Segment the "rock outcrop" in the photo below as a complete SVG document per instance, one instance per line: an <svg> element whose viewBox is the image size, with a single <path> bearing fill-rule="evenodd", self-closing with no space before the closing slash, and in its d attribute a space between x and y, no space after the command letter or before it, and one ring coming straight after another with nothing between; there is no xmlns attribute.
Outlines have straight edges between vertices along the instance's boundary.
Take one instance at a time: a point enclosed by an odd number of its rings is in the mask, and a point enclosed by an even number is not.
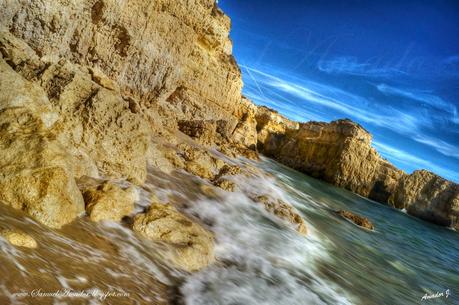
<svg viewBox="0 0 459 305"><path fill-rule="evenodd" d="M289 120L271 109L261 106L257 112L258 147L262 153L277 160L283 164L330 183L347 189L373 200L406 210L409 214L440 225L458 228L459 203L458 194L459 186L432 173L421 170L408 175L380 156L371 145L372 137L363 127L347 119L334 121L330 123L318 122L297 123Z"/></svg>
<svg viewBox="0 0 459 305"><path fill-rule="evenodd" d="M214 261L214 239L212 234L201 226L178 212L173 206L156 203L153 203L146 213L138 214L134 220L133 230L142 236L153 241L165 243L171 252L171 259L176 266L188 271L196 271L208 265Z"/></svg>
<svg viewBox="0 0 459 305"><path fill-rule="evenodd" d="M300 123L297 129L286 128L286 124L280 123L277 128L274 120L268 120L260 129L260 146L263 153L274 158L284 164L314 177L324 180L337 186L345 188L366 197L382 202L386 202L404 173L382 158L371 145L372 136L359 125L349 120L340 120L329 123L316 122Z"/></svg>
<svg viewBox="0 0 459 305"><path fill-rule="evenodd" d="M295 209L290 205L286 203L279 199L275 200L271 199L268 195L262 195L252 198L254 202L262 204L267 211L275 215L281 219L294 226L295 230L299 232L299 233L303 235L307 235L307 228L305 222Z"/></svg>
<svg viewBox="0 0 459 305"><path fill-rule="evenodd" d="M215 150L230 157L258 158L256 147L266 154L295 169L380 202L406 208L409 213L440 224L457 226L457 186L436 178L424 188L418 174L408 176L385 160L371 146L371 135L360 126L348 120L340 120L330 123L295 123L265 107L257 107L241 95L242 82L241 72L232 55L232 44L229 38L230 19L221 12L214 0L176 1L124 1L102 0L68 1L0 1L0 177L0 201L24 211L46 225L57 228L70 222L84 212L84 200L74 180L85 176L97 178L126 180L141 186L147 177L147 164L165 171L182 169L228 191L234 191L236 184L219 173L229 163L216 156Z"/></svg>
<svg viewBox="0 0 459 305"><path fill-rule="evenodd" d="M122 3L110 0L89 0L80 2L54 1L51 5L46 1L31 4L27 2L1 2L0 26L6 29L29 45L37 55L52 63L61 59L90 68L94 80L107 89L119 89L123 97L131 104L133 111L149 109L146 114L155 124L160 122L167 126L174 126L178 120L224 120L234 127L241 121L252 125L254 121L247 120L249 109L253 104L243 101L241 94L242 83L240 70L232 55L232 44L229 38L230 20L217 6L214 0L182 1L131 1ZM57 88L68 82L71 75L59 74Z"/></svg>
<svg viewBox="0 0 459 305"><path fill-rule="evenodd" d="M366 229L370 230L374 230L374 226L373 225L369 220L368 218L357 215L349 211L342 210L338 210L340 211L337 211L337 214L346 219L347 219L357 225Z"/></svg>
<svg viewBox="0 0 459 305"><path fill-rule="evenodd" d="M89 188L84 191L83 194L86 206L86 210L91 220L96 221L106 220L119 221L124 217L129 215L133 210L136 197L135 189L131 187L127 189L123 189L113 183L107 182L95 187Z"/></svg>
<svg viewBox="0 0 459 305"><path fill-rule="evenodd" d="M403 177L400 181L397 187L389 199L389 204L397 208L406 210L409 214L434 223L445 226L450 226L459 230L459 185L455 183L446 180L426 170L418 170L409 175Z"/></svg>
<svg viewBox="0 0 459 305"><path fill-rule="evenodd" d="M240 71L231 54L231 42L228 37L230 22L212 0L202 0L189 2L153 1L132 1L121 3L108 0L90 0L71 3L66 1L12 2L0 2L0 134L0 152L3 157L0 161L0 200L31 215L43 223L56 228L68 223L84 212L84 202L74 180L84 176L98 178L127 180L140 186L145 180L148 162L163 169L185 168L188 172L212 180L225 162L209 156L176 155L174 151L184 151L178 146L185 143L177 137L177 130L182 130L198 143L208 148L215 148L232 157L243 155L256 158L255 106L240 95L242 84ZM158 155L153 137L171 144L170 151ZM246 132L250 133L249 137L242 136Z"/></svg>

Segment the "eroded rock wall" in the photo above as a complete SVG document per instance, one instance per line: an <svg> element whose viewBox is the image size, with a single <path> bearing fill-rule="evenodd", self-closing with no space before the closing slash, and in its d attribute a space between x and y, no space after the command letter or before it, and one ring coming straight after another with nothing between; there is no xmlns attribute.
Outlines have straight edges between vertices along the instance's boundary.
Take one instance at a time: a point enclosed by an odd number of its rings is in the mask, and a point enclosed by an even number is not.
<svg viewBox="0 0 459 305"><path fill-rule="evenodd" d="M418 170L409 175L404 176L400 181L397 187L389 199L389 203L393 206L400 209L405 209L410 214L420 218L440 225L453 227L459 230L459 185L455 183L446 180L431 172L424 170Z"/></svg>
<svg viewBox="0 0 459 305"><path fill-rule="evenodd" d="M14 1L0 1L0 25L25 42L35 51L38 56L50 61L62 59L101 71L120 86L121 95L137 97L143 105L165 115L165 124L171 124L178 119L220 119L231 120L235 123L245 115L245 111L241 111L241 91L242 83L239 69L232 55L232 44L229 38L230 20L217 6L214 0L174 1L125 1L103 0L71 1L64 0ZM149 114L156 118L155 114Z"/></svg>
<svg viewBox="0 0 459 305"><path fill-rule="evenodd" d="M459 228L459 185L424 170L416 171L409 175L400 170L379 155L371 145L372 139L371 135L359 125L349 120L339 120L328 123L319 122L297 123L289 120L271 109L261 106L257 111L258 147L262 153L273 158L286 165L310 175L379 202L387 204L399 209L405 209L409 214L440 225Z"/></svg>
<svg viewBox="0 0 459 305"><path fill-rule="evenodd" d="M271 120L265 121L266 116L262 117L262 124L259 128L260 147L263 153L274 158L284 164L305 173L375 200L382 202L386 202L403 173L385 160L371 146L371 135L359 125L349 120L340 120L329 123L317 122L300 123L297 129L292 123L288 123L285 118L279 119L278 115L274 114ZM293 126L293 129L286 126Z"/></svg>
<svg viewBox="0 0 459 305"><path fill-rule="evenodd" d="M59 0L18 1L0 0L0 134L0 152L3 157L0 163L0 200L33 216L47 225L59 228L85 211L83 199L75 181L85 176L104 179L121 179L139 185L145 181L148 164L162 168L183 168L193 174L197 171L190 161L179 158L183 153L180 143L197 139L184 139L179 130L179 122L191 122L188 126L197 126L196 122L214 122L214 130L202 145L215 148L234 157L241 153L255 158L256 138L254 112L255 106L241 96L242 81L239 69L231 54L232 48L229 36L230 20L218 8L213 0L181 1L118 1L104 0L73 1Z"/></svg>

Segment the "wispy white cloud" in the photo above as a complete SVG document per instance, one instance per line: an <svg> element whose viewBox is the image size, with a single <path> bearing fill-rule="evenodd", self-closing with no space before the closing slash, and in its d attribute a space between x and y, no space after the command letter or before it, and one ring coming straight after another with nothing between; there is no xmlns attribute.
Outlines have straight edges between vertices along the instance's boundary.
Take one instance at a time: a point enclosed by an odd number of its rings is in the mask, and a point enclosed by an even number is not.
<svg viewBox="0 0 459 305"><path fill-rule="evenodd" d="M456 171L445 168L437 165L430 161L417 157L412 154L396 148L392 146L375 141L374 140L373 146L379 151L381 155L394 162L400 164L404 165L405 168L418 169L426 169L431 171L447 179L453 180L457 182L459 181L459 175Z"/></svg>
<svg viewBox="0 0 459 305"><path fill-rule="evenodd" d="M306 80L292 79L287 80L282 77L256 69L244 66L254 83L249 85L254 90L249 90L248 96L256 102L276 108L292 119L299 120L323 120L326 116L310 110L312 107L305 106L305 102L318 105L342 114L340 117L348 117L378 127L382 127L407 137L428 146L446 156L459 159L459 148L442 140L428 137L424 135L423 130L435 127L434 123L427 117L405 111L388 106L382 107L376 103L371 103L365 98L329 85ZM381 92L403 96L417 101L421 101L433 106L451 111L451 121L457 119L457 110L454 106L437 96L425 92L404 90L383 84L376 86Z"/></svg>
<svg viewBox="0 0 459 305"><path fill-rule="evenodd" d="M459 159L459 147L456 146L446 142L440 139L434 138L426 135L418 134L420 135L416 135L413 139L418 142L424 144L428 145L435 148L436 150L444 155Z"/></svg>
<svg viewBox="0 0 459 305"><path fill-rule="evenodd" d="M452 104L444 100L440 97L430 93L431 92L422 91L414 89L410 89L398 88L384 84L379 84L375 86L379 91L387 95L391 95L403 97L409 99L427 104L438 109L453 113L456 109Z"/></svg>
<svg viewBox="0 0 459 305"><path fill-rule="evenodd" d="M283 93L283 96L287 95L296 99L296 103L294 103L298 112L298 108L305 109L301 104L307 102L322 106L340 113L344 116L356 119L376 126L383 127L398 133L411 133L419 128L419 125L424 125L429 124L428 120L422 120L412 115L388 106L381 108L375 104L370 104L367 99L362 97L329 85L319 83L308 80L286 80L269 73L245 66L244 68L251 71L251 75L257 79L256 83L258 88L268 88Z"/></svg>
<svg viewBox="0 0 459 305"><path fill-rule="evenodd" d="M346 56L339 56L341 57L336 57L330 60L322 60L318 62L317 67L320 71L330 74L345 74L359 76L382 78L393 77L391 76L406 74L406 73L396 68L388 66L380 66L373 64L369 62L359 62L356 57Z"/></svg>

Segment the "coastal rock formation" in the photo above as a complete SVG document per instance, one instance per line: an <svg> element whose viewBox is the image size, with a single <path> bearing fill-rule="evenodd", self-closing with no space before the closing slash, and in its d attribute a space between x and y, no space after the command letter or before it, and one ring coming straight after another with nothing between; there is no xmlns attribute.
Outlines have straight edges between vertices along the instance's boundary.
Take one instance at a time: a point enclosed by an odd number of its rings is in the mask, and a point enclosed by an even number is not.
<svg viewBox="0 0 459 305"><path fill-rule="evenodd" d="M382 202L386 202L404 173L382 158L371 145L372 136L359 125L349 120L340 120L329 123L315 122L300 123L298 129L285 128L284 120L277 124L277 128L274 120L268 120L260 130L260 140L263 153L274 158L284 164L288 166L333 184L347 189L366 197Z"/></svg>
<svg viewBox="0 0 459 305"><path fill-rule="evenodd" d="M354 223L359 226L369 230L374 230L374 226L373 225L368 219L368 218L357 215L352 213L353 212L343 210L339 210L338 212L337 210L338 215L353 222Z"/></svg>
<svg viewBox="0 0 459 305"><path fill-rule="evenodd" d="M26 233L18 230L5 229L5 230L0 231L0 236L4 238L11 244L15 246L29 248L37 248L37 245L38 246L36 241L33 237Z"/></svg>
<svg viewBox="0 0 459 305"><path fill-rule="evenodd" d="M47 99L44 91L38 86L17 74L4 59L0 59L0 150L1 154L0 165L1 172L0 179L0 200L16 209L21 209L39 221L52 227L58 228L72 220L84 211L84 205L82 197L75 183L72 169L74 162L66 153L65 149L56 139L55 124L57 117Z"/></svg>
<svg viewBox="0 0 459 305"><path fill-rule="evenodd" d="M406 209L409 214L437 224L457 228L459 211L458 185L424 170L416 171L409 176L381 157L371 145L372 137L366 130L359 125L349 120L339 120L329 123L317 122L297 123L289 120L271 109L261 106L257 112L258 147L262 153L273 158L286 165L310 175L379 202L391 205L400 209Z"/></svg>
<svg viewBox="0 0 459 305"><path fill-rule="evenodd" d="M394 192L389 199L389 203L393 206L400 209L405 209L409 214L434 223L445 226L450 226L459 230L459 185L455 183L446 180L426 170L419 170L402 178Z"/></svg>
<svg viewBox="0 0 459 305"><path fill-rule="evenodd" d="M257 133L257 144L259 149L263 151L264 144L269 141L271 137L275 137L275 135L280 135L284 134L288 130L297 130L299 127L299 123L292 121L281 115L276 111L265 106L258 106L256 113L256 119L257 123L256 127Z"/></svg>
<svg viewBox="0 0 459 305"><path fill-rule="evenodd" d="M114 177L124 177L140 184L146 177L146 165L145 156L148 146L148 135L147 126L142 118L132 113L128 102L123 99L119 92L105 88L94 81L91 71L84 67L72 64L67 61L61 60L55 63L41 60L28 45L7 32L0 32L0 44L5 63L10 65L10 78L32 83L42 94L40 103L46 104L52 113L54 138L67 150L66 154L74 158L73 167L74 174L77 178L83 175L94 176L102 174ZM28 98L32 97L30 93L24 91L22 96ZM38 110L32 109L32 113L36 114ZM99 74L98 81L103 77Z"/></svg>
<svg viewBox="0 0 459 305"><path fill-rule="evenodd" d="M7 29L16 37L22 39L38 56L48 62L56 62L59 58L91 69L95 81L108 90L119 89L121 94L131 105L134 112L141 111L155 124L172 127L180 120L224 120L234 128L239 121L246 122L248 107L254 105L243 101L241 94L242 83L240 70L231 54L232 44L229 38L230 20L217 6L214 0L184 1L138 1L120 2L108 0L89 0L80 2L54 1L51 6L47 1L30 4L26 2L1 2L0 27ZM69 81L69 75L58 74L59 86Z"/></svg>
<svg viewBox="0 0 459 305"><path fill-rule="evenodd" d="M84 191L83 194L86 206L86 210L91 220L94 221L108 220L119 221L125 216L129 215L134 210L134 203L136 196L135 189L131 187L125 190L118 186L109 182L103 184L96 187L90 188Z"/></svg>
<svg viewBox="0 0 459 305"><path fill-rule="evenodd" d="M43 223L58 228L74 219L84 211L83 199L74 180L84 176L97 178L126 180L140 185L145 181L148 162L163 169L183 168L191 173L212 180L225 163L204 153L199 157L190 157L187 153L176 155L181 149L175 133L178 129L195 132L197 124L185 129L183 122L205 122L203 126L211 126L210 133L204 133L204 142L199 136L192 139L205 146L218 145L217 149L233 157L240 154L256 158L256 152L252 149L256 143L256 133L252 130L249 137L240 136L255 126L254 113L255 106L241 96L242 83L240 71L231 54L231 42L228 37L230 22L212 0L203 0L192 2L156 2L134 1L122 4L112 1L87 1L71 3L64 1L30 3L26 2L0 2L0 87L1 153L0 200L31 215ZM173 146L156 155L155 137Z"/></svg>
<svg viewBox="0 0 459 305"><path fill-rule="evenodd" d="M0 153L4 156L0 162L0 201L24 211L46 225L58 228L74 219L84 211L84 202L74 180L85 176L109 180L114 179L125 180L141 186L147 177L147 165L166 171L182 169L228 191L234 190L234 183L218 174L228 162L216 156L216 150L232 158L241 156L257 160L257 148L266 155L305 173L374 200L406 208L409 213L437 223L455 225L457 206L455 199L448 199L446 204L437 203L455 192L453 185L443 194L444 182L432 183L428 193L419 190L408 196L417 185L417 175L408 176L381 157L371 145L371 135L359 125L348 120L340 120L329 123L310 122L302 123L293 122L266 107L258 107L241 95L242 82L240 70L232 55L232 44L229 38L230 19L221 12L214 0L178 1L138 1L89 0L72 2L60 1L2 1L0 6ZM424 198L430 198L435 203L427 204Z"/></svg>
<svg viewBox="0 0 459 305"><path fill-rule="evenodd" d="M172 260L175 265L185 270L190 271L198 270L212 263L214 259L214 241L211 233L195 222L179 213L173 206L156 203L153 203L146 213L138 214L134 220L133 230L143 236L153 241L165 243L172 253Z"/></svg>

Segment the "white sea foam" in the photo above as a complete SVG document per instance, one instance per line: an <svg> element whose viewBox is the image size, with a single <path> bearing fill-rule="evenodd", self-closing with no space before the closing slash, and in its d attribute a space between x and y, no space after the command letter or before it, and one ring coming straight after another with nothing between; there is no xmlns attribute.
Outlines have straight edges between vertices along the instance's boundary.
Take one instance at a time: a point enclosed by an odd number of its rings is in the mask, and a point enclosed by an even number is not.
<svg viewBox="0 0 459 305"><path fill-rule="evenodd" d="M249 197L256 194L267 194L291 203L293 199L289 195L275 184L275 178L262 176L255 179L236 177L241 191L232 193L225 193L222 200L201 199L193 205L189 212L196 215L207 223L212 223L212 229L216 235L216 256L219 263L188 277L181 290L188 305L222 304L242 304L246 305L273 304L279 305L312 304L351 304L345 293L333 284L321 278L315 270L317 261L329 259L326 247L330 245L326 238L320 235L308 224L308 236L304 237L300 235L282 221L274 217L252 202Z"/></svg>

